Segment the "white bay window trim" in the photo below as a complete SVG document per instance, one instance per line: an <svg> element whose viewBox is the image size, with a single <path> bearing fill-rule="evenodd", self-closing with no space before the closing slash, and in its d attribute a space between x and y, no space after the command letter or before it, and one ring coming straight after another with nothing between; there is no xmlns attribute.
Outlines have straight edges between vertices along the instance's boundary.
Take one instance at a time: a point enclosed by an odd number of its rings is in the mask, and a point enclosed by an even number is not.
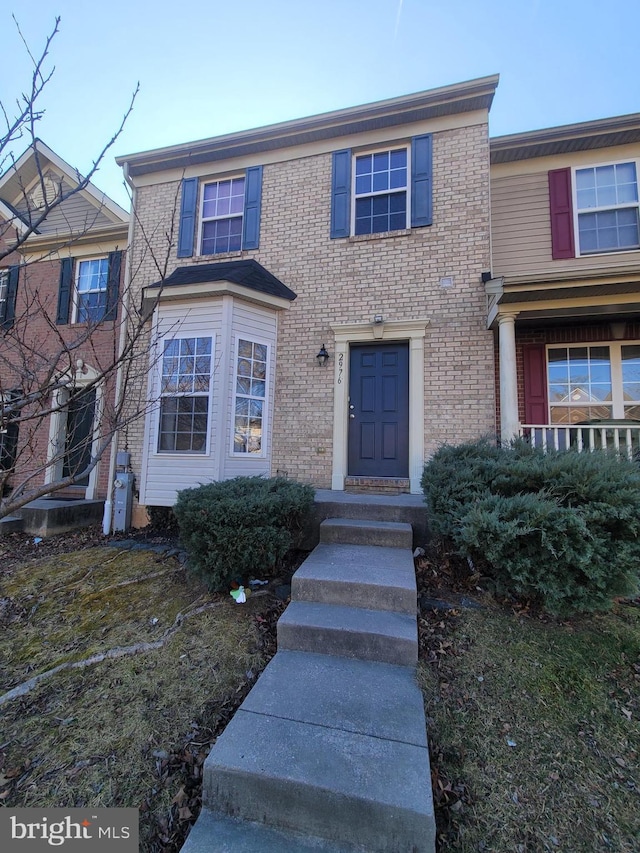
<svg viewBox="0 0 640 853"><path fill-rule="evenodd" d="M166 334L159 340L156 372L157 378L157 401L154 435L153 456L181 458L209 456L211 452L211 431L213 400L213 371L216 341L214 334L190 333L183 332L182 334ZM192 412L192 443L193 441L193 419L198 414L206 414L206 422L201 431L204 436L204 447L200 449L165 449L161 447L163 434L170 435L170 430L163 430L163 414L167 419L172 413L164 410L164 400L207 399L206 412ZM196 379L205 375L204 370L198 371L197 359L207 360L208 372L208 383L205 391L202 386L202 379ZM188 412L175 411L176 437L180 434L178 418L188 418ZM194 358L194 371L182 370L181 360ZM183 342L193 341L194 351L192 356L183 351ZM197 353L199 342L209 341L209 353ZM169 347L177 344L177 354L168 351ZM173 361L177 361L177 371L170 371ZM175 376L175 389L169 379L169 376Z"/></svg>
<svg viewBox="0 0 640 853"><path fill-rule="evenodd" d="M238 334L235 341L233 369L233 385L231 397L231 429L230 452L234 458L266 458L266 446L269 427L269 415L270 387L269 378L271 366L271 345L266 341ZM256 435L251 436L251 421L260 420L260 450L255 449ZM249 364L248 371L241 374L241 362ZM246 428L240 430L242 419L246 419ZM242 413L237 412L240 404L243 408ZM251 346L251 355L248 354L247 346ZM242 443L246 449L237 449ZM259 407L261 414L256 413ZM254 449L250 449L253 441Z"/></svg>

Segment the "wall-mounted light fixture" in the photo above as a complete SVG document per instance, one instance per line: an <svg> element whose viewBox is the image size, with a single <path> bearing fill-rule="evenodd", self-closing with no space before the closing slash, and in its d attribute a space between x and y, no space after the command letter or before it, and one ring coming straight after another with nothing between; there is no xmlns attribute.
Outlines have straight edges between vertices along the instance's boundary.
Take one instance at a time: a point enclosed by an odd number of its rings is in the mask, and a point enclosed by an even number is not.
<svg viewBox="0 0 640 853"><path fill-rule="evenodd" d="M319 366L325 366L330 358L328 351L327 352L324 342L316 356Z"/></svg>

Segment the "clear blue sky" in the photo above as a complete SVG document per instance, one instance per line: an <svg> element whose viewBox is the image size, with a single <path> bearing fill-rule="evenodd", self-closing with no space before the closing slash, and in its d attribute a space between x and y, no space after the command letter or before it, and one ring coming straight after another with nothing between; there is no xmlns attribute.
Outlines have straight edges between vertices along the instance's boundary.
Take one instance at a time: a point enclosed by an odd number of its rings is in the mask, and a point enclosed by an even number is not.
<svg viewBox="0 0 640 853"><path fill-rule="evenodd" d="M29 85L29 62L10 15L13 11L34 54L38 53L58 14L61 18L60 31L53 44L50 65L56 69L42 103L47 109L37 134L66 161L84 172L117 126L138 80L141 88L137 103L124 131L94 181L124 207L129 203L113 156L189 141L392 97L498 73L501 80L489 119L493 136L640 111L640 87L637 69L640 0L621 0L608 4L598 0L261 0L106 0L0 0L3 69L0 79L0 97L7 106Z"/></svg>

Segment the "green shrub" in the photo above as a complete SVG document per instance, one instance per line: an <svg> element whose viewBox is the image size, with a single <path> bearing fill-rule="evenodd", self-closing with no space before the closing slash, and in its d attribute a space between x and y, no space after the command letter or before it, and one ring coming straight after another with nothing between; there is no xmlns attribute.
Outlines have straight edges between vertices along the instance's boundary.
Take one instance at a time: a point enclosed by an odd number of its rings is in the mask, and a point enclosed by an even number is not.
<svg viewBox="0 0 640 853"><path fill-rule="evenodd" d="M240 477L230 480L212 483L179 492L174 511L179 523L181 540L187 552L191 569L205 579L211 588L219 591L228 589L231 582L251 575L262 578L272 575L279 562L294 544L294 539L313 503L314 490L310 487L282 478Z"/></svg>
<svg viewBox="0 0 640 853"><path fill-rule="evenodd" d="M535 598L551 613L589 612L609 608L615 598L636 593L640 576L640 472L636 464L605 453L551 453L547 455L519 444L506 448L493 448L486 442L439 450L427 466L422 480L432 517L432 528L451 541L458 553L480 563L503 591Z"/></svg>

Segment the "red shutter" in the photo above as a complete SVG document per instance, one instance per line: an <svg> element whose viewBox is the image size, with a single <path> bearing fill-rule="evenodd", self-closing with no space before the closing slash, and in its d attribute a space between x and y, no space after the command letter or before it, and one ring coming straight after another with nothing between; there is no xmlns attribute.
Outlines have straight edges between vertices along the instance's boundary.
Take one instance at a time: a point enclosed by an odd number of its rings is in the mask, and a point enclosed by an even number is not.
<svg viewBox="0 0 640 853"><path fill-rule="evenodd" d="M564 169L552 170L548 172L550 208L552 247L552 259L563 259L575 257L573 218L573 205L571 187L571 171L569 167Z"/></svg>
<svg viewBox="0 0 640 853"><path fill-rule="evenodd" d="M525 422L531 425L546 424L548 419L547 402L546 362L545 346L538 344L525 345L523 352L524 360L524 389L525 411Z"/></svg>

